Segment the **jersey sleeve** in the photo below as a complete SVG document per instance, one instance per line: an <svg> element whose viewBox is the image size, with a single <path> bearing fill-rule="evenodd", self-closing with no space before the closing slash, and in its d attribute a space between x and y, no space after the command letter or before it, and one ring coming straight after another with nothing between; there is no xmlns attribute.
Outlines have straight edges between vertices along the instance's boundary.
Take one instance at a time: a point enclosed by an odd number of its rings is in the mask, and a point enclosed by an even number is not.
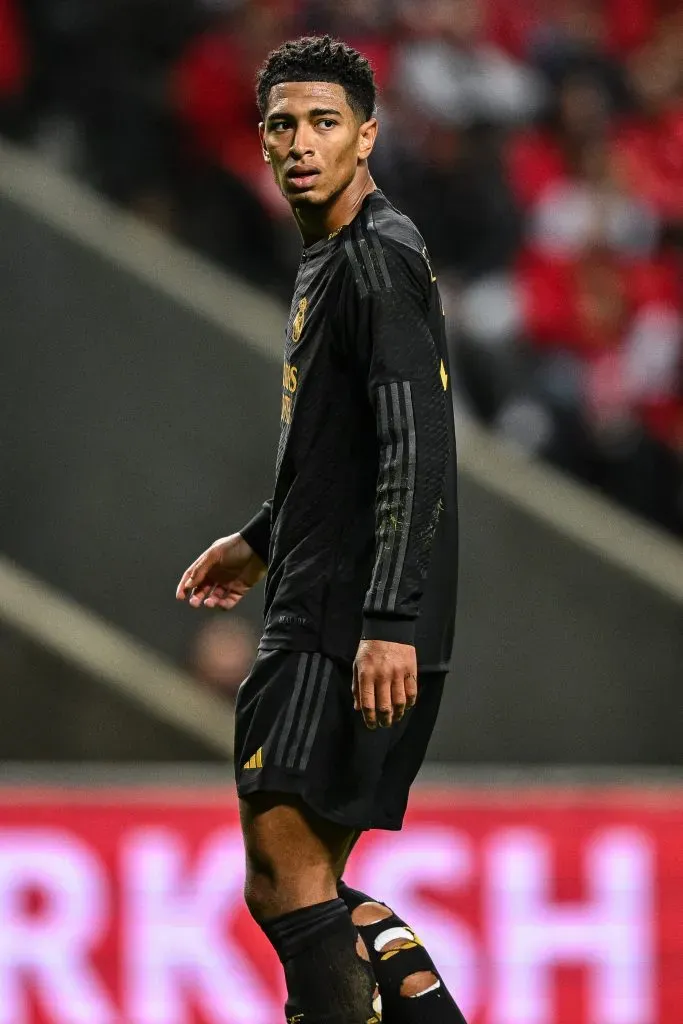
<svg viewBox="0 0 683 1024"><path fill-rule="evenodd" d="M453 414L440 375L441 360L428 323L430 304L436 301L430 269L418 252L395 243L382 244L376 234L365 239L349 239L346 246L352 284L348 289L346 330L358 359L375 419L378 454L375 518L375 562L364 604L363 638L414 644L416 624L435 532L441 508L450 437L447 417Z"/></svg>
<svg viewBox="0 0 683 1024"><path fill-rule="evenodd" d="M262 507L256 514L239 532L245 540L266 565L268 565L271 528L272 504L272 499L265 501Z"/></svg>

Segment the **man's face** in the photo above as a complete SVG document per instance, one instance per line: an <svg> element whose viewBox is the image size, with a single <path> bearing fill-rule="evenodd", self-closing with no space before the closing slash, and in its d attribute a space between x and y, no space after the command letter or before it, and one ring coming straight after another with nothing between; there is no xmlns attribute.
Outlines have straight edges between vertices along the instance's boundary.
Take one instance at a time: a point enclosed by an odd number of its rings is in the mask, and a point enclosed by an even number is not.
<svg viewBox="0 0 683 1024"><path fill-rule="evenodd" d="M260 134L265 157L271 163L276 181L286 199L295 208L324 205L345 189L353 179L360 160L367 159L372 149L376 133L376 121L372 119L362 124L349 105L344 88L338 84L322 82L292 82L274 86L271 90L264 121L260 126Z"/></svg>

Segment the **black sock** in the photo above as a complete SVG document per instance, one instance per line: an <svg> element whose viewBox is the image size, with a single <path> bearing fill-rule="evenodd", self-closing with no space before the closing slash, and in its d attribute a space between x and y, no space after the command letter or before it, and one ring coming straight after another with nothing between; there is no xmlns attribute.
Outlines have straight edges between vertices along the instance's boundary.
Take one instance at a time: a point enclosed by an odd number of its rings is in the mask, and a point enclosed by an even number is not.
<svg viewBox="0 0 683 1024"><path fill-rule="evenodd" d="M367 948L379 987L382 1005L382 1024L466 1024L463 1016L444 984L429 954L409 926L391 911L390 915L372 924L356 926ZM362 904L379 902L364 894L349 887L342 881L338 885L339 895L351 913ZM407 987L420 988L419 995L402 994L401 989L405 982ZM388 942L401 943L397 948L382 951L382 945ZM405 980L417 975L416 985Z"/></svg>
<svg viewBox="0 0 683 1024"><path fill-rule="evenodd" d="M373 1008L375 982L371 964L357 953L358 934L344 902L340 898L294 911L261 923L261 927L276 951L283 965L287 984L288 1000L285 1009L287 1019L294 1024L370 1024L377 1021Z"/></svg>

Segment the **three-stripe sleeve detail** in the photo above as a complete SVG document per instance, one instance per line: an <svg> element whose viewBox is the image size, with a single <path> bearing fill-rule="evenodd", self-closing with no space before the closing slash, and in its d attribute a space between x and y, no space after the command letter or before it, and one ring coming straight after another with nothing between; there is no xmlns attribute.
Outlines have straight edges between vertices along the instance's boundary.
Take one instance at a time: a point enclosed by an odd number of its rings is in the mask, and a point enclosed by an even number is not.
<svg viewBox="0 0 683 1024"><path fill-rule="evenodd" d="M373 248L385 287L389 289L392 287L392 282L379 234L376 228L372 209L368 210L368 237Z"/></svg>
<svg viewBox="0 0 683 1024"><path fill-rule="evenodd" d="M363 298L367 296L369 291L354 245L351 239L347 238L344 243L347 255L354 277L357 286L360 294Z"/></svg>
<svg viewBox="0 0 683 1024"><path fill-rule="evenodd" d="M404 567L412 518L415 491L417 458L416 447L416 437L415 422L411 386L409 382L403 382L406 417L407 440L408 444L405 499L406 507L404 527L400 533L399 544L395 567L390 586L387 608L390 612L395 610L399 586Z"/></svg>
<svg viewBox="0 0 683 1024"><path fill-rule="evenodd" d="M353 222L349 235L343 243L360 295L364 298L371 294L392 288L392 282L380 237L374 225L371 212L368 214L368 224L362 224L359 219Z"/></svg>
<svg viewBox="0 0 683 1024"><path fill-rule="evenodd" d="M320 722L333 665L332 661L319 653L305 653L300 653L294 685L286 711L284 724L276 749L274 764L289 769L306 770Z"/></svg>
<svg viewBox="0 0 683 1024"><path fill-rule="evenodd" d="M392 435L389 425L389 387L385 385L378 388L377 397L377 413L380 442L380 460L377 505L377 517L378 523L383 523L388 514L392 495L389 484L391 467L395 460L396 452L395 439ZM386 556L386 550L389 539L385 531L379 530L377 534L377 547L376 566L384 563Z"/></svg>
<svg viewBox="0 0 683 1024"><path fill-rule="evenodd" d="M368 243L364 237L358 238L358 247L361 254L365 270L369 280L372 291L380 291L380 282L373 264Z"/></svg>
<svg viewBox="0 0 683 1024"><path fill-rule="evenodd" d="M394 612L406 557L412 520L417 463L415 422L412 391L410 381L380 385L377 389L377 412L380 447L380 463L377 506L377 549L375 565L365 611L379 613Z"/></svg>

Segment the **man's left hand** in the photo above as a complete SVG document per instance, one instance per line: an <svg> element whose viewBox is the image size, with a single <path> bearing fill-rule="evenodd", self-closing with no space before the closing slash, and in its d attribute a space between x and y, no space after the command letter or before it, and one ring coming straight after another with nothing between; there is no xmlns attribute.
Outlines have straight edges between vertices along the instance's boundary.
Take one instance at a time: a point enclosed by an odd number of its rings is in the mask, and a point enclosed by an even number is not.
<svg viewBox="0 0 683 1024"><path fill-rule="evenodd" d="M360 642L353 668L353 690L354 710L362 712L365 724L370 730L378 727L387 728L400 721L406 711L415 704L417 697L417 665L415 648L407 644L367 639Z"/></svg>

